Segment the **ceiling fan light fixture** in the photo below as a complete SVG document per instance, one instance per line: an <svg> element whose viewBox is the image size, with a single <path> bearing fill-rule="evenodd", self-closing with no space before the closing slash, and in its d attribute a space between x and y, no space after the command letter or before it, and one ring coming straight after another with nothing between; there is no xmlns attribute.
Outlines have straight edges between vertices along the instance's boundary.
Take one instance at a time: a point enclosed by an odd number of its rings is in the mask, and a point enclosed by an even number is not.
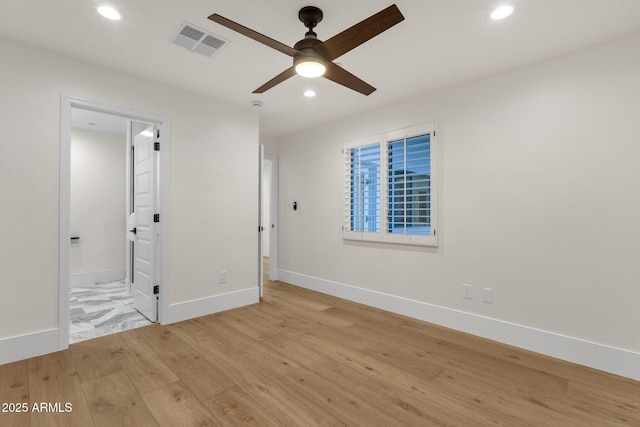
<svg viewBox="0 0 640 427"><path fill-rule="evenodd" d="M296 73L304 77L311 78L315 78L324 75L326 68L325 62L321 58L313 57L301 57L300 59L296 59L294 64Z"/></svg>
<svg viewBox="0 0 640 427"><path fill-rule="evenodd" d="M258 94L263 93L297 74L305 77L312 78L322 76L336 83L367 96L374 92L376 88L360 79L333 62L337 58L366 42L399 23L405 19L396 5L392 4L386 8L339 33L324 42L318 39L314 29L323 17L322 9L312 6L306 6L299 10L298 17L308 30L305 34L305 38L297 42L291 47L222 16L216 13L210 15L208 19L278 51L293 58L293 66L288 68L252 92Z"/></svg>

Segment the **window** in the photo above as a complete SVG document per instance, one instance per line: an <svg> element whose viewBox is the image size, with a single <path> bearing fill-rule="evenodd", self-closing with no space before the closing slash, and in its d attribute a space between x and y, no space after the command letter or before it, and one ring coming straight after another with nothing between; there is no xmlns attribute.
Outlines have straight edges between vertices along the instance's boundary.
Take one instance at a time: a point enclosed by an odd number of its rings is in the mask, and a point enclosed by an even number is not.
<svg viewBox="0 0 640 427"><path fill-rule="evenodd" d="M350 229L361 232L380 232L381 220L380 221L381 203L380 191L381 186L380 149L380 144L371 144L351 149L349 153L350 189L351 196L349 202L349 217Z"/></svg>
<svg viewBox="0 0 640 427"><path fill-rule="evenodd" d="M430 211L431 207L430 194L430 134L426 134L387 142L387 168L388 172L387 183L388 200L387 205L387 233L418 234L426 235L430 234Z"/></svg>
<svg viewBox="0 0 640 427"><path fill-rule="evenodd" d="M345 214L344 239L352 239L428 245L436 245L435 198L435 131L433 125L424 125L387 133L379 136L351 142L345 145Z"/></svg>

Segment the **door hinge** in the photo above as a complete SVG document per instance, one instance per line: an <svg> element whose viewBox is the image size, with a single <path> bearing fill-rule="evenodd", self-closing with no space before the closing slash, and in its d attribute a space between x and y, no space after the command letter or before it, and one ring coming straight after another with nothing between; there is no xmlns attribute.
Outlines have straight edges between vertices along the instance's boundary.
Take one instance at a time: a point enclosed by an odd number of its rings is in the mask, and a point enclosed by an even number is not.
<svg viewBox="0 0 640 427"><path fill-rule="evenodd" d="M155 295L159 294L159 285L155 285L153 289L153 294Z"/></svg>
<svg viewBox="0 0 640 427"><path fill-rule="evenodd" d="M159 223L160 221L160 214L154 214L153 218L153 222L155 223Z"/></svg>
<svg viewBox="0 0 640 427"><path fill-rule="evenodd" d="M156 151L160 151L160 142L154 142L154 150Z"/></svg>

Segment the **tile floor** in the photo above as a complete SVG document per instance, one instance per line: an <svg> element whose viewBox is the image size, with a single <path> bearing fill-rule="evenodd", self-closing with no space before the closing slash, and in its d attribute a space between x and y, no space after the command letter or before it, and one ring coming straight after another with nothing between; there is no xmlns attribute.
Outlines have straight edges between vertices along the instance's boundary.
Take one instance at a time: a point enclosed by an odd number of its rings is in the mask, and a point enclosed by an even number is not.
<svg viewBox="0 0 640 427"><path fill-rule="evenodd" d="M150 325L150 321L133 308L133 297L128 292L128 285L123 281L119 281L72 288L70 292L70 344L139 327Z"/></svg>

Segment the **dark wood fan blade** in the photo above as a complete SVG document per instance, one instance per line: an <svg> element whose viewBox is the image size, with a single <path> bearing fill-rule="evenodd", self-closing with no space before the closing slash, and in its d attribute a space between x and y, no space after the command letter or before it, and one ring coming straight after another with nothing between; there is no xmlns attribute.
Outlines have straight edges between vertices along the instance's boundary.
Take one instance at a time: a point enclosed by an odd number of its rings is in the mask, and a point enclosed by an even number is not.
<svg viewBox="0 0 640 427"><path fill-rule="evenodd" d="M365 82L334 63L330 62L327 65L327 69L324 75L324 77L330 80L367 96L377 89Z"/></svg>
<svg viewBox="0 0 640 427"><path fill-rule="evenodd" d="M213 21L252 39L292 57L300 52L282 43L264 35L237 23L217 14L212 14L207 18Z"/></svg>
<svg viewBox="0 0 640 427"><path fill-rule="evenodd" d="M281 73L257 89L252 92L254 93L262 93L293 76L297 74L294 67L290 67L290 68Z"/></svg>
<svg viewBox="0 0 640 427"><path fill-rule="evenodd" d="M395 4L349 28L324 42L317 45L313 48L318 51L330 61L335 59L346 53L395 25L404 20L404 17Z"/></svg>

